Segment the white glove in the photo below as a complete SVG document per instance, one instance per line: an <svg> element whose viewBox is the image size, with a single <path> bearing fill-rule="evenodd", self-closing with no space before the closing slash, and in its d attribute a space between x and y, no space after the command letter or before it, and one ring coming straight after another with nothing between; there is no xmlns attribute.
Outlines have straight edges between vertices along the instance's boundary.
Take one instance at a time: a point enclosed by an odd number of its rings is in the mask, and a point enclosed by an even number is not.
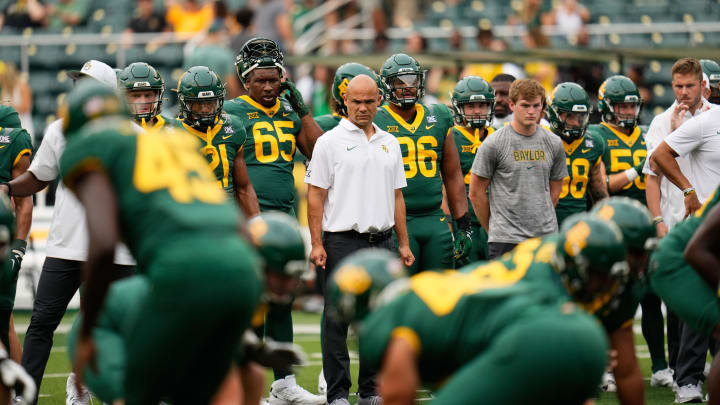
<svg viewBox="0 0 720 405"><path fill-rule="evenodd" d="M2 380L3 385L9 389L15 389L17 394L22 396L22 400L18 403L23 405L27 404L31 404L34 402L37 390L34 380L29 375L22 366L8 358L4 359L0 360L0 377Z"/></svg>

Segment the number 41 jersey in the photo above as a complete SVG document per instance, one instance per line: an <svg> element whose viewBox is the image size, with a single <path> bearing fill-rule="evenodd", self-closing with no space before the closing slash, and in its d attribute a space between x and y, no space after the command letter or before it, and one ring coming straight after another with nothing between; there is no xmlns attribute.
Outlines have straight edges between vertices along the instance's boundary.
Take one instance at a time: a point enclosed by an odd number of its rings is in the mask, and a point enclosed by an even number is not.
<svg viewBox="0 0 720 405"><path fill-rule="evenodd" d="M61 174L65 184L73 191L78 178L89 172L101 171L106 175L113 187L118 207L122 236L138 263L139 269L146 269L155 254L163 250L170 242L200 237L204 234L219 238L229 235L235 235L239 218L237 209L227 202L226 193L218 185L203 156L198 152L200 145L199 140L184 132L151 131L136 135L129 121L100 119L86 127L69 139L60 163Z"/></svg>
<svg viewBox="0 0 720 405"><path fill-rule="evenodd" d="M400 143L407 182L407 187L402 189L408 215L420 215L440 212L442 199L442 181L440 168L445 140L449 130L453 125L452 116L447 106L437 104L430 106L416 104L416 113L414 121L409 123L394 112L387 104L379 108L374 122L381 129L396 137Z"/></svg>
<svg viewBox="0 0 720 405"><path fill-rule="evenodd" d="M275 105L271 107L264 107L245 94L224 104L224 111L239 118L245 128L248 137L244 147L244 158L252 185L257 195L261 210L277 209L286 212L290 211L294 207L295 195L293 169L294 165L293 161L296 148L296 139L302 127L300 118L292 109L288 102L282 98L278 98Z"/></svg>

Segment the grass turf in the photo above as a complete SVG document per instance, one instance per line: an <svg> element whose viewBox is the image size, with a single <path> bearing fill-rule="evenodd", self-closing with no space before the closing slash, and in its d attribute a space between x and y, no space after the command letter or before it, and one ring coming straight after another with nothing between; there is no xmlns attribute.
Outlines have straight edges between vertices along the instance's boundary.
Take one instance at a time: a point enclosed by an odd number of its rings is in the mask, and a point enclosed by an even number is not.
<svg viewBox="0 0 720 405"><path fill-rule="evenodd" d="M67 376L70 370L70 364L67 354L67 341L65 333L55 333L53 347L40 391L39 405L65 405L65 387ZM312 392L317 392L317 377L322 367L321 362L320 338L318 334L300 334L295 336L296 343L301 346L307 355L309 364L298 371L297 380L300 385ZM668 388L655 388L649 386L650 368L650 361L647 355L647 348L641 335L636 335L636 346L646 384L645 392L646 404L651 405L673 403L675 394ZM296 312L293 316L295 324L317 325L319 321L319 315ZM28 325L30 318L30 313L26 311L16 311L14 315L15 325ZM596 403L600 405L613 405L619 403L615 394L602 394ZM356 382L358 369L357 358L351 354L351 370L353 377L353 382ZM62 324L67 325L71 324L76 314L71 312L64 317ZM272 381L272 373L268 370L266 394ZM562 389L564 383L558 382L555 389ZM350 402L355 404L356 398L351 395ZM351 351L355 349L354 342L350 342ZM353 385L351 392L356 390L357 386ZM93 404L102 404L97 399ZM20 334L21 342L24 338L24 334Z"/></svg>

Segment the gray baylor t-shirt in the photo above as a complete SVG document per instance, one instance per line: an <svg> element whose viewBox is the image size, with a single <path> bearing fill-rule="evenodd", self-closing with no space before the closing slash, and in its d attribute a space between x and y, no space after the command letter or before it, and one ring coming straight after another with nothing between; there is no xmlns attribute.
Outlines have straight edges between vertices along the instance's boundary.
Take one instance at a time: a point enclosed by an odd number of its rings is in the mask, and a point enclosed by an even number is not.
<svg viewBox="0 0 720 405"><path fill-rule="evenodd" d="M536 237L556 232L558 228L554 207L551 200L549 184L550 180L562 180L568 175L564 150L561 139L540 126L532 136L526 136L516 133L511 125L506 125L487 138L478 149L472 167L472 173L478 176L490 179L489 190L490 216L488 242L519 243L529 238Z"/></svg>

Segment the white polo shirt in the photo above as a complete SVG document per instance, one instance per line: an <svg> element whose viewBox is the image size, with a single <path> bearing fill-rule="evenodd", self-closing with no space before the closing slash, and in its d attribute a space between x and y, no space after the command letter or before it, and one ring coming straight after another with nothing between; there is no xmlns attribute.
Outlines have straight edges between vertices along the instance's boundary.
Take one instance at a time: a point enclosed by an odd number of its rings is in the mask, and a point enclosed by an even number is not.
<svg viewBox="0 0 720 405"><path fill-rule="evenodd" d="M699 201L704 202L715 190L720 182L720 106L715 106L709 110L687 121L664 140L677 154L688 158L690 167L690 176L687 176L696 190Z"/></svg>
<svg viewBox="0 0 720 405"><path fill-rule="evenodd" d="M663 176L660 183L660 204L663 220L667 227L671 228L683 219L685 211L684 201L684 197L681 190L676 187L673 183ZM665 139L671 132L671 120L674 110L677 105L676 100L668 109L654 117L649 127L645 137L647 149L647 156L650 157L654 151ZM687 157L678 157L676 160L682 172L689 180L694 185L694 180L687 177L691 175L690 163ZM694 115L687 111L683 114L683 123L696 116L702 113L705 108L711 105L703 98L701 107L696 110ZM652 175L656 175L650 168L650 162L648 158L643 169L643 173Z"/></svg>
<svg viewBox="0 0 720 405"><path fill-rule="evenodd" d="M57 188L53 216L46 246L46 256L55 258L79 261L86 261L88 253L88 235L84 209L81 204L67 188L60 181ZM59 176L59 162L66 145L66 141L62 131L62 120L56 120L47 127L43 140L34 157L28 170L39 180L51 182ZM119 244L116 249L115 256L115 263L123 265L135 265L135 261L126 246Z"/></svg>
<svg viewBox="0 0 720 405"><path fill-rule="evenodd" d="M306 172L305 183L329 190L324 206L322 229L327 232L339 232L352 230L362 233L384 231L394 227L395 190L407 186L401 150L397 139L374 124L375 134L368 140L365 132L347 119L343 118L338 126L319 137L315 145L312 158Z"/></svg>

